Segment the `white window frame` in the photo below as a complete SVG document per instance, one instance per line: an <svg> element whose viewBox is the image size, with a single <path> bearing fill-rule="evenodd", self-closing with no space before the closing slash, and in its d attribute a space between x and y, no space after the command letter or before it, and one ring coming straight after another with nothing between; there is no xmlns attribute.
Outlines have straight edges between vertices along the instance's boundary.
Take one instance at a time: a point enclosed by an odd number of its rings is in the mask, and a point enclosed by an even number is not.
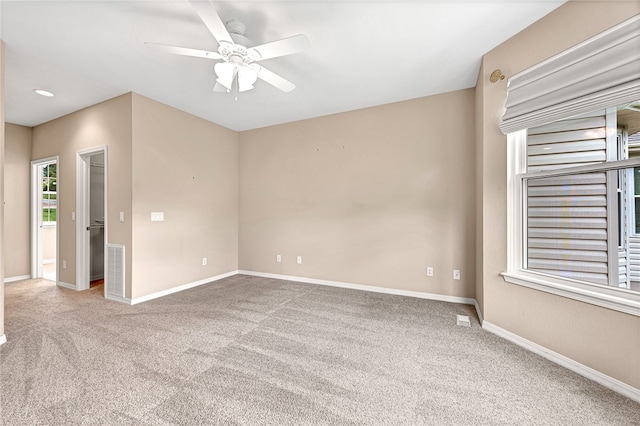
<svg viewBox="0 0 640 426"><path fill-rule="evenodd" d="M507 271L501 274L505 281L511 283L603 307L637 316L640 316L640 292L609 286L605 286L572 279L563 278L529 270L524 267L526 249L525 244L527 240L525 223L526 207L526 188L524 187L526 179L543 176L608 171L631 167L640 167L640 158L607 162L596 164L561 169L547 172L526 173L526 129L507 134L508 154L507 181L508 190L507 197L507 225L508 229L507 250Z"/></svg>
<svg viewBox="0 0 640 426"><path fill-rule="evenodd" d="M635 200L640 198L640 194L636 195L635 192L636 188L635 187L635 182L634 177L635 169L634 169L629 179L630 193L630 198L634 201L630 203L630 214L629 212L631 218L630 223L630 231L631 235L635 237L640 236L640 232L636 232L637 227L636 218Z"/></svg>

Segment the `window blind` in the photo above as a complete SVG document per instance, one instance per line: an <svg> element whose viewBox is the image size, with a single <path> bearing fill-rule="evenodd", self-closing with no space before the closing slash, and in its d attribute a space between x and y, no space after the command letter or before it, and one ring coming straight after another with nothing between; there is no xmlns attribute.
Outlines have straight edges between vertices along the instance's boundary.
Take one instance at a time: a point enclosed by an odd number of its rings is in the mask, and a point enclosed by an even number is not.
<svg viewBox="0 0 640 426"><path fill-rule="evenodd" d="M640 15L636 15L620 24L578 45L509 78L507 88L507 97L504 114L500 126L501 131L505 134L567 118L597 110L640 101Z"/></svg>

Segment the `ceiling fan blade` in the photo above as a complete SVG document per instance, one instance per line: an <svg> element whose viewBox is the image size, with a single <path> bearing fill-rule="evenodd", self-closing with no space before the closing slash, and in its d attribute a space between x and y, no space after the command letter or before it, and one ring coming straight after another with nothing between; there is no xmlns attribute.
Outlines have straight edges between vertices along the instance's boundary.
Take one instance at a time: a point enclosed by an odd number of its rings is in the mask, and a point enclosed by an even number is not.
<svg viewBox="0 0 640 426"><path fill-rule="evenodd" d="M223 21L222 21L215 8L209 0L206 1L190 0L192 6L218 43L227 42L233 44L234 43Z"/></svg>
<svg viewBox="0 0 640 426"><path fill-rule="evenodd" d="M285 92L290 92L296 88L295 84L261 66L257 72L257 76L264 81Z"/></svg>
<svg viewBox="0 0 640 426"><path fill-rule="evenodd" d="M181 47L167 45L149 42L143 43L149 48L155 51L166 53L196 57L206 58L211 59L222 59L221 55L217 52L201 50L197 49Z"/></svg>
<svg viewBox="0 0 640 426"><path fill-rule="evenodd" d="M308 38L304 35L300 34L295 36L271 42L254 47L248 50L256 51L260 56L260 60L283 56L300 52L306 50L310 45Z"/></svg>

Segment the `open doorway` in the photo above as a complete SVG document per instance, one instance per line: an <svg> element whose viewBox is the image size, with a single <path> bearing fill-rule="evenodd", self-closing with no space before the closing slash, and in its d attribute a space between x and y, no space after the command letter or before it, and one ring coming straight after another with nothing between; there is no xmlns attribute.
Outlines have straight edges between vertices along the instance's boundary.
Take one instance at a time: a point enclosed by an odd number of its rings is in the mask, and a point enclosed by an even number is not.
<svg viewBox="0 0 640 426"><path fill-rule="evenodd" d="M104 283L105 278L105 251L107 230L106 213L106 173L107 163L106 146L79 152L77 158L77 191L76 195L77 245L77 253L76 290L84 290Z"/></svg>
<svg viewBox="0 0 640 426"><path fill-rule="evenodd" d="M57 266L58 238L57 215L58 198L57 183L58 161L57 156L31 161L31 196L32 200L31 219L31 277L36 278L44 278L56 282L58 281Z"/></svg>

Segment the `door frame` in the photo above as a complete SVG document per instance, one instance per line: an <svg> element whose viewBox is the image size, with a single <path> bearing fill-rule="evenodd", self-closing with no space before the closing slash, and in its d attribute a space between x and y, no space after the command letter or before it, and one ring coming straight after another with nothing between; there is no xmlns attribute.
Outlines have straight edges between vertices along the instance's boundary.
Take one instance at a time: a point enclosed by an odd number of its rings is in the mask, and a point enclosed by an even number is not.
<svg viewBox="0 0 640 426"><path fill-rule="evenodd" d="M30 216L30 272L31 278L43 277L43 242L41 221L42 201L42 191L40 169L42 166L55 163L57 165L56 172L57 175L56 186L59 190L60 173L59 166L59 156L52 156L31 161L31 174L30 197L31 201ZM59 269L58 265L59 249L59 208L56 213L56 273L55 282L59 283ZM60 192L57 190L56 199L58 208L60 204Z"/></svg>
<svg viewBox="0 0 640 426"><path fill-rule="evenodd" d="M107 264L108 224L108 210L107 206L108 196L108 147L105 145L96 147L81 150L76 152L76 291L86 290L90 288L90 232L88 231L90 216L90 156L97 154L104 154L104 248L104 263L105 267L104 274L104 279L106 284L108 277Z"/></svg>

